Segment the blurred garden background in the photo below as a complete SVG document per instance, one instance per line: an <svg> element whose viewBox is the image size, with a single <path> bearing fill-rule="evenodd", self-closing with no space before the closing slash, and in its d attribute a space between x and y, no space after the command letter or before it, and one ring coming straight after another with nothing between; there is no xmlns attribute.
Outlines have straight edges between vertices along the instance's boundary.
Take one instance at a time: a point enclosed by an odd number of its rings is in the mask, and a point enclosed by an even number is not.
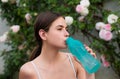
<svg viewBox="0 0 120 79"><path fill-rule="evenodd" d="M29 56L34 48L37 44L36 44L33 31L33 27L34 21L36 17L40 12L45 11L52 11L61 13L65 18L66 21L68 25L70 34L75 38L80 40L84 43L88 45L95 51L98 57L102 64L101 67L97 73L96 71L96 79L120 79L120 1L118 0L0 0L0 79L18 79L18 75L19 69L21 65L28 61Z"/></svg>

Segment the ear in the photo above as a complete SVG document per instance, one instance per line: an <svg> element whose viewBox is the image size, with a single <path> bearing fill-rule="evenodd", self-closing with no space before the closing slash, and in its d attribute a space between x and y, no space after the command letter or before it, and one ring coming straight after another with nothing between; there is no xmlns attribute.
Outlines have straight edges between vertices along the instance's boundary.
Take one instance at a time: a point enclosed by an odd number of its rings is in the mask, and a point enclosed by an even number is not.
<svg viewBox="0 0 120 79"><path fill-rule="evenodd" d="M42 40L46 40L46 32L42 29L40 29L39 32L39 36L40 36Z"/></svg>

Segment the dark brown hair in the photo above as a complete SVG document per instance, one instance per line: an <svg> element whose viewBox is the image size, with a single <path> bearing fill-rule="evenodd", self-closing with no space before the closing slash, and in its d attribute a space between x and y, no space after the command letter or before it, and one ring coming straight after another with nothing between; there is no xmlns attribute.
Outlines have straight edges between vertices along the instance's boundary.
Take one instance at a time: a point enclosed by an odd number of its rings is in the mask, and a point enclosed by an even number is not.
<svg viewBox="0 0 120 79"><path fill-rule="evenodd" d="M36 47L33 51L31 55L30 60L36 59L35 58L39 55L40 55L42 47L42 40L40 36L39 35L39 30L42 29L46 31L47 32L49 30L50 26L54 20L55 21L58 17L63 17L58 13L56 13L48 11L47 12L43 12L38 15L35 21L34 28L34 32L36 40L38 44L38 46L36 46Z"/></svg>

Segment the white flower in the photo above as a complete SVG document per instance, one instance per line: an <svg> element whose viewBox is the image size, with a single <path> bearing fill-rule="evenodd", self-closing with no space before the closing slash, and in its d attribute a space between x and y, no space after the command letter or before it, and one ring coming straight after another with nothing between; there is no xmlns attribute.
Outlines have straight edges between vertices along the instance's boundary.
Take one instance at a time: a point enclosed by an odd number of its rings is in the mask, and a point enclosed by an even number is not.
<svg viewBox="0 0 120 79"><path fill-rule="evenodd" d="M20 30L20 26L18 25L14 25L11 27L9 28L13 31L12 32L16 33Z"/></svg>
<svg viewBox="0 0 120 79"><path fill-rule="evenodd" d="M81 5L85 7L89 7L90 4L89 0L81 0L80 2L80 6Z"/></svg>
<svg viewBox="0 0 120 79"><path fill-rule="evenodd" d="M105 24L102 22L97 22L95 26L96 30L100 30L104 28Z"/></svg>
<svg viewBox="0 0 120 79"><path fill-rule="evenodd" d="M0 42L5 42L7 38L8 32L6 32L1 36L0 37Z"/></svg>
<svg viewBox="0 0 120 79"><path fill-rule="evenodd" d="M65 20L67 24L67 25L71 25L73 22L73 17L69 16L67 16L66 15Z"/></svg>
<svg viewBox="0 0 120 79"><path fill-rule="evenodd" d="M80 13L82 16L86 16L89 12L88 8L84 7Z"/></svg>
<svg viewBox="0 0 120 79"><path fill-rule="evenodd" d="M107 22L111 24L117 22L118 16L114 15L115 14L110 14L107 19L109 21Z"/></svg>
<svg viewBox="0 0 120 79"><path fill-rule="evenodd" d="M1 2L6 3L9 1L7 0L1 0Z"/></svg>
<svg viewBox="0 0 120 79"><path fill-rule="evenodd" d="M27 13L25 16L25 18L28 24L29 22L30 24L30 21L32 17L30 14L31 13Z"/></svg>

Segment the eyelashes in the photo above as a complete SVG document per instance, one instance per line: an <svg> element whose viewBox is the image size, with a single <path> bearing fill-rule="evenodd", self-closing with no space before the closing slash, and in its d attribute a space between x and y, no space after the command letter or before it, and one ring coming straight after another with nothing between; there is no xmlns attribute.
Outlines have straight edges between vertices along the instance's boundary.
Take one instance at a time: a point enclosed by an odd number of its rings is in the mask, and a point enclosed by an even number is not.
<svg viewBox="0 0 120 79"><path fill-rule="evenodd" d="M64 28L59 28L56 30L63 30ZM68 28L65 28L65 30L68 31Z"/></svg>
<svg viewBox="0 0 120 79"><path fill-rule="evenodd" d="M57 28L57 30L64 30L64 28L67 32L68 31L68 27L66 25L66 27L62 25L58 25Z"/></svg>

